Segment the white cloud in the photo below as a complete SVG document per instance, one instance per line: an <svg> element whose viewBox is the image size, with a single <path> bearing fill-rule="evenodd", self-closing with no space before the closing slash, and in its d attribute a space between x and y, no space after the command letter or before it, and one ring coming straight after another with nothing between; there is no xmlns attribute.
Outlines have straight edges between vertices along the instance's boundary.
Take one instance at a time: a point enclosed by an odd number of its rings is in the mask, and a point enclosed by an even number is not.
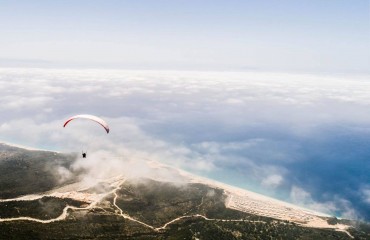
<svg viewBox="0 0 370 240"><path fill-rule="evenodd" d="M181 148L191 152L195 149L202 148L210 154L247 149L255 137L225 141L221 138L226 134L236 134L241 131L249 131L262 126L273 127L277 125L292 133L303 136L312 134L318 125L331 123L348 122L355 124L370 122L370 114L367 110L370 104L370 98L368 94L370 83L361 80L303 75L260 73L191 72L161 71L71 70L36 69L0 69L1 103L0 113L2 126L6 126L21 119L32 119L36 125L64 119L70 115L83 112L94 113L117 122L131 120L130 126L140 132L136 137L143 135L152 136L153 144L176 145L177 152ZM193 136L203 132L210 136L198 140ZM182 142L186 138L191 138L191 146L183 146ZM123 132L114 141L125 140L126 136ZM185 125L192 131L200 130L200 132L186 132ZM128 142L136 142L141 140L133 138ZM122 125L129 126L123 122Z"/></svg>
<svg viewBox="0 0 370 240"><path fill-rule="evenodd" d="M347 200L333 195L333 201L320 202L314 201L310 193L301 188L296 186L292 186L290 194L290 198L291 202L297 205L302 206L307 208L321 213L325 213L331 215L335 215L336 212L341 212L341 217L348 219L359 219L360 215L353 207L351 203Z"/></svg>
<svg viewBox="0 0 370 240"><path fill-rule="evenodd" d="M61 184L62 183L71 178L72 174L70 170L62 166L58 166L57 169L58 180Z"/></svg>
<svg viewBox="0 0 370 240"><path fill-rule="evenodd" d="M227 98L225 102L229 104L237 104L235 105L243 104L243 100L234 98Z"/></svg>
<svg viewBox="0 0 370 240"><path fill-rule="evenodd" d="M368 187L363 187L360 191L360 192L362 196L363 201L367 203L368 204L370 204L370 186L366 186Z"/></svg>
<svg viewBox="0 0 370 240"><path fill-rule="evenodd" d="M282 184L283 180L283 177L281 175L273 174L263 179L261 185L265 187L271 188L275 188Z"/></svg>

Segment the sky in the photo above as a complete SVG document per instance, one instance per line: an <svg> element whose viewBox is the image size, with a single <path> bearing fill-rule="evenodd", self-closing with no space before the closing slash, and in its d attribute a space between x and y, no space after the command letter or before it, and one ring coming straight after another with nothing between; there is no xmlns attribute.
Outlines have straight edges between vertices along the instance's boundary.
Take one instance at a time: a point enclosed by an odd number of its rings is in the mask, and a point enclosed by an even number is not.
<svg viewBox="0 0 370 240"><path fill-rule="evenodd" d="M286 1L217 1L93 1L0 1L0 141L65 152L87 149L95 161L76 163L86 168L95 176L112 171L129 169L143 177L149 172L138 163L144 159L155 160L214 179L261 193L319 211L349 218L370 220L370 147L370 81L370 30L369 1ZM65 129L61 127L64 120L73 115L84 113L100 116L110 124L111 132L97 131L96 126L78 122ZM62 169L59 173L66 177L71 169Z"/></svg>
<svg viewBox="0 0 370 240"><path fill-rule="evenodd" d="M8 1L0 0L0 65L14 67L102 68L134 69L209 70L238 71L249 70L318 73L368 74L370 62L370 24L369 1L361 0L352 1L342 0L331 1L311 0L296 1L292 0L275 1L271 0L248 1L192 0L160 0L116 1L112 0L34 1Z"/></svg>

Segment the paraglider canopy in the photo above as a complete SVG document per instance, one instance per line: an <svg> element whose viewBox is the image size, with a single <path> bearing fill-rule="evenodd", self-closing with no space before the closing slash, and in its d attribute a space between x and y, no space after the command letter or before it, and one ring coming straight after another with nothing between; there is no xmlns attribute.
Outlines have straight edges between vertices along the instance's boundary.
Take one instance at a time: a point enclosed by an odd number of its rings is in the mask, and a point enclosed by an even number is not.
<svg viewBox="0 0 370 240"><path fill-rule="evenodd" d="M96 116L92 115L82 114L84 115L78 115L70 117L64 124L63 127L67 127L65 126L71 121L75 119L80 119L78 118L85 119L86 119L94 121L98 123L106 130L107 134L109 133L109 127L107 123L102 119Z"/></svg>

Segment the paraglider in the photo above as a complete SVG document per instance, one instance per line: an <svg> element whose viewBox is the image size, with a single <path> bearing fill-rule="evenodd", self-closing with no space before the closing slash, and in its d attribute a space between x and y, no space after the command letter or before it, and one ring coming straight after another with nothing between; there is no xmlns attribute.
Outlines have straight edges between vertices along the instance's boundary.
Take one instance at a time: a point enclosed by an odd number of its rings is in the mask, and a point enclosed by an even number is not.
<svg viewBox="0 0 370 240"><path fill-rule="evenodd" d="M71 121L75 119L86 119L94 121L98 123L104 128L108 135L109 131L109 127L107 123L102 119L96 116L92 115L82 114L84 115L78 115L70 117L64 124L63 127L67 127L65 126Z"/></svg>
<svg viewBox="0 0 370 240"><path fill-rule="evenodd" d="M83 115L78 115L70 117L64 124L63 127L67 127L65 126L70 122L75 119L84 119L91 120L101 125L105 130L108 135L109 131L109 127L107 123L102 119L96 116L92 115L82 114ZM87 157L87 152L83 152L82 150L82 157L85 158Z"/></svg>

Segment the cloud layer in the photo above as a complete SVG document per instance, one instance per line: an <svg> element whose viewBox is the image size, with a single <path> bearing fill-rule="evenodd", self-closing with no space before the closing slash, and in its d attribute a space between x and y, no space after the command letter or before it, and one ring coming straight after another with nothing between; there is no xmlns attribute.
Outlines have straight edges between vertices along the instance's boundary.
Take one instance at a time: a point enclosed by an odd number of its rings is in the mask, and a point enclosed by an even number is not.
<svg viewBox="0 0 370 240"><path fill-rule="evenodd" d="M150 174L144 164L139 163L148 159L162 161L218 180L237 185L322 211L327 209L332 213L355 218L370 218L369 193L368 185L370 168L368 163L370 138L370 85L364 77L348 78L333 76L323 76L257 73L149 71L12 69L0 69L0 128L1 140L37 147L65 151L76 151L87 150L93 160L89 162L76 162L75 167L86 167L95 175L112 173L116 171L140 175ZM111 131L109 135L93 124L77 121L63 129L62 124L70 115L88 113L103 117L110 125ZM104 169L95 167L99 165L104 158ZM62 177L69 174L64 170L60 170Z"/></svg>

